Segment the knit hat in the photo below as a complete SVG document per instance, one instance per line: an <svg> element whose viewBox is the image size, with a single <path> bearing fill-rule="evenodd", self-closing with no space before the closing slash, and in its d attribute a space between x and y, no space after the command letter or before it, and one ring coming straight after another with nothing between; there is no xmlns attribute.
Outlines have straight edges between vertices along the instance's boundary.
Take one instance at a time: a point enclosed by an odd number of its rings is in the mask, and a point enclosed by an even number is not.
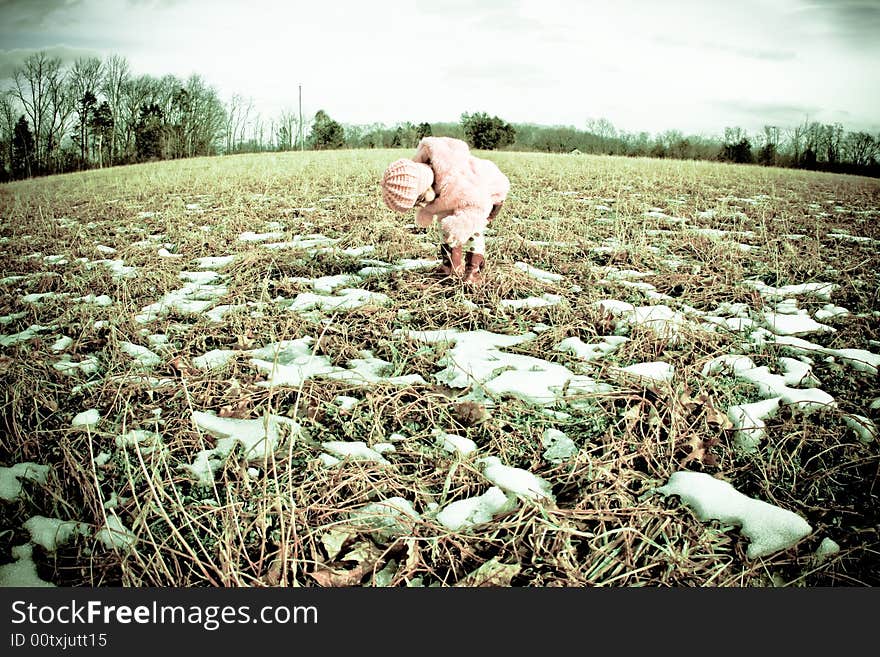
<svg viewBox="0 0 880 657"><path fill-rule="evenodd" d="M433 171L430 166L407 159L399 159L389 165L385 171L381 182L384 202L390 209L400 212L404 212L413 208L419 196L433 184L434 178Z"/></svg>

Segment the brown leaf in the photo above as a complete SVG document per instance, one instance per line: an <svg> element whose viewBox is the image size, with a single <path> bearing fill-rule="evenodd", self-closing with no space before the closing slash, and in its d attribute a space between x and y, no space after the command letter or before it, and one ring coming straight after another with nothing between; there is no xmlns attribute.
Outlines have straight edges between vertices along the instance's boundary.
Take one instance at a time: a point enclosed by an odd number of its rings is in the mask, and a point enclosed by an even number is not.
<svg viewBox="0 0 880 657"><path fill-rule="evenodd" d="M276 586L280 583L282 572L282 559L276 558L271 563L264 577L265 583L270 586Z"/></svg>
<svg viewBox="0 0 880 657"><path fill-rule="evenodd" d="M453 413L456 419L464 426L474 426L483 422L491 416L484 405L470 401L455 404Z"/></svg>
<svg viewBox="0 0 880 657"><path fill-rule="evenodd" d="M703 440L697 436L693 436L685 443L685 447L689 447L691 452L680 462L680 466L683 467L693 461L698 461L704 465L711 466L717 465L717 457L710 453L711 448L720 442L718 438L712 437Z"/></svg>
<svg viewBox="0 0 880 657"><path fill-rule="evenodd" d="M244 399L233 405L224 405L219 412L219 417L230 418L247 419L250 415L248 399Z"/></svg>
<svg viewBox="0 0 880 657"><path fill-rule="evenodd" d="M457 587L506 587L510 586L511 581L520 571L522 567L518 564L508 564L500 563L495 557L483 564L477 569L463 578L454 585Z"/></svg>
<svg viewBox="0 0 880 657"><path fill-rule="evenodd" d="M372 570L371 566L362 563L349 570L343 569L336 569L328 567L321 567L309 574L321 587L342 587L355 586L359 585L365 574Z"/></svg>
<svg viewBox="0 0 880 657"><path fill-rule="evenodd" d="M718 410L709 399L706 404L706 421L710 424L719 426L722 430L726 430L732 428L733 424L727 414L722 411Z"/></svg>

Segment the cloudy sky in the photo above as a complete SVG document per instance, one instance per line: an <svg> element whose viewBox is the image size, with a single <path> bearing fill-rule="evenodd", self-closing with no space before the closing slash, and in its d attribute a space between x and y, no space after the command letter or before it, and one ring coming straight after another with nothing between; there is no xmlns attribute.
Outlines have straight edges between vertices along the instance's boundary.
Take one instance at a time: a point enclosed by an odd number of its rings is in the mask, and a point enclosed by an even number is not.
<svg viewBox="0 0 880 657"><path fill-rule="evenodd" d="M462 112L486 112L508 121L584 127L588 119L604 117L623 130L657 132L675 128L689 134L720 134L727 125L756 131L766 124L789 126L805 121L840 122L849 130L880 131L880 0L357 0L0 0L0 79L7 77L29 53L43 49L68 61L84 56L118 54L127 57L132 72L184 77L197 72L227 100L234 92L253 99L254 107L267 117L298 104L298 85L302 85L304 115L322 109L342 123L457 122Z"/></svg>

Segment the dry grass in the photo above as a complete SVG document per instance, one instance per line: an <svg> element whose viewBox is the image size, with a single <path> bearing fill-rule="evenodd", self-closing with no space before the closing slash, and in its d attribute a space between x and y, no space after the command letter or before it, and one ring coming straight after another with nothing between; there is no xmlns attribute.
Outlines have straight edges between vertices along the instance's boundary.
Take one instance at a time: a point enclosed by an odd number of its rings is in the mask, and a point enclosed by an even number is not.
<svg viewBox="0 0 880 657"><path fill-rule="evenodd" d="M709 311L724 301L760 309L764 301L741 281L759 277L770 286L823 280L840 285L832 300L858 316L835 321L838 333L820 338L826 346L876 350L880 335L877 248L828 237L835 230L880 240L878 181L854 177L696 162L506 153L488 154L511 177L512 193L491 233L486 284L472 290L415 269L368 279L360 286L392 297L392 306L368 306L320 320L288 311L272 299L293 297L307 288L285 279L357 272L361 259L337 252L314 256L237 241L240 232L270 230L269 222L282 222L285 238L316 233L339 239L340 248L376 245L370 259L434 258L432 238L382 207L376 184L385 165L403 151L356 151L228 157L139 165L0 186L4 276L29 275L0 286L0 314L25 313L0 329L6 336L36 324L55 327L26 342L2 348L3 426L0 464L31 461L53 465L48 486L27 483L21 501L1 504L0 563L10 561L10 548L28 539L21 522L34 515L81 520L97 529L105 523L105 502L118 499L117 514L139 539L135 551L109 550L85 536L51 554L35 548L40 575L63 586L475 585L474 571L489 562L512 566L489 583L516 586L756 586L877 585L880 581L879 443L861 443L842 421L840 410L880 418L868 405L880 395L879 381L819 360L813 371L841 408L807 416L783 412L771 421L759 452L743 455L718 417L729 405L758 399L748 385L700 376L707 360L736 350L740 335L694 333L677 342L634 328L627 344L592 369L594 377L617 384L614 391L565 409L570 417L558 420L519 400L501 399L484 418L432 380L445 349L396 337L395 328L484 330L517 335L542 322L550 328L512 351L563 363L578 373L583 366L552 347L565 337L593 338L611 333L612 321L592 304L602 298L648 304L640 291L602 278L607 266L653 273L644 280L682 304ZM815 529L796 547L756 561L745 558L746 539L735 528L699 521L677 502L651 493L684 465L731 481L741 492L797 512ZM298 387L261 387L262 376L241 356L219 370L199 371L191 360L211 349L249 349L304 336L315 337L315 352L342 366L365 349L391 363L392 374L421 374L429 386L359 386L315 378ZM120 342L145 343L135 314L173 288L196 257L234 254L223 304L257 304L214 323L173 314L147 325L149 332L167 334L171 348L151 374L171 381L158 387L136 378ZM431 507L485 492L488 484L473 459L454 457L435 446L434 429L462 434L508 465L524 468L552 482L556 504L527 503L474 529L452 532L430 518ZM274 414L296 419L305 431L259 463L248 462L236 447L210 488L197 486L179 466L215 443L191 421L194 409L254 419ZM349 515L372 501L405 497L425 519L402 536L388 538L369 526L353 524ZM323 440L360 440L372 445L403 432L388 465L355 461L328 468L316 460ZM615 379L611 367L661 359L676 366L673 386L647 388ZM55 370L51 344L59 334L70 336L73 359L96 354L100 373L70 376ZM653 207L702 227L751 232L752 251L741 250L733 240L694 235L668 219L646 215ZM551 426L565 431L580 448L576 457L559 465L544 460L541 433ZM109 308L54 299L38 306L20 299L38 291L110 295ZM161 433L168 451L116 447L116 437L135 427ZM567 304L528 310L499 309L498 301L547 293L565 295ZM121 258L139 271L138 278L119 279L75 259ZM565 275L560 283L539 282L512 265L519 260ZM93 430L71 429L71 417L87 408L100 408L103 421ZM820 563L812 554L826 535L841 545L840 553ZM785 351L770 347L751 355L757 364L769 364ZM343 394L361 399L353 411L343 411L333 400ZM688 459L696 444L706 446L711 459ZM65 256L67 265L52 265L33 254ZM183 258L160 258L155 249L163 244ZM96 253L98 243L118 250L112 257ZM102 466L93 461L101 451L112 455ZM161 233L150 249L137 243ZM822 303L803 299L802 307L814 310Z"/></svg>

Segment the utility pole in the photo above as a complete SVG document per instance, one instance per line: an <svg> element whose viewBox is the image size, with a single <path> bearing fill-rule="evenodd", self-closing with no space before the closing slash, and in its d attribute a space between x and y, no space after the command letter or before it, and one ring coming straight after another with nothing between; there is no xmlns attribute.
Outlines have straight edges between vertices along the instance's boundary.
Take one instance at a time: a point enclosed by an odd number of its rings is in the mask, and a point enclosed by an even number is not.
<svg viewBox="0 0 880 657"><path fill-rule="evenodd" d="M299 84L299 133L300 151L304 150L303 137L302 109L302 84Z"/></svg>

